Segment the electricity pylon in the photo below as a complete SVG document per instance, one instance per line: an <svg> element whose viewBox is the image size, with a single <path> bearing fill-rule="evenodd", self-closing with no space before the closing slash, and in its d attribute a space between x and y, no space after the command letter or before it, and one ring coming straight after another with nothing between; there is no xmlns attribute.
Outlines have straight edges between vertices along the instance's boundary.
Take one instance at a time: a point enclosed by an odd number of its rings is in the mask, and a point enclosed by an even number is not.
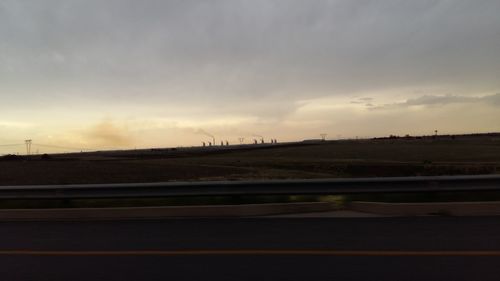
<svg viewBox="0 0 500 281"><path fill-rule="evenodd" d="M27 151L27 155L30 155L31 153L31 147L32 141L30 138L29 140L25 140L26 150Z"/></svg>

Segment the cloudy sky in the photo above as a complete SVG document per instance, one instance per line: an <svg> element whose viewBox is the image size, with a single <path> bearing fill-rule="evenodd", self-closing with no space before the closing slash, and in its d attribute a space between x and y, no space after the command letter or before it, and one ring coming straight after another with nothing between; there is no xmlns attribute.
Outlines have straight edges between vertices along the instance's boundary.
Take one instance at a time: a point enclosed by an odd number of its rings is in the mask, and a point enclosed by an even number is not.
<svg viewBox="0 0 500 281"><path fill-rule="evenodd" d="M206 132L233 143L243 136L249 141L258 135L283 141L319 137L319 133L327 133L329 138L382 136L390 134L430 134L436 129L444 133L458 133L500 131L500 1L379 1L229 0L225 1L87 0L0 0L0 154L21 151L23 147L1 146L20 143L29 138L36 144L53 145L75 148L120 148L200 145L209 139ZM37 147L41 152L57 150L57 148Z"/></svg>

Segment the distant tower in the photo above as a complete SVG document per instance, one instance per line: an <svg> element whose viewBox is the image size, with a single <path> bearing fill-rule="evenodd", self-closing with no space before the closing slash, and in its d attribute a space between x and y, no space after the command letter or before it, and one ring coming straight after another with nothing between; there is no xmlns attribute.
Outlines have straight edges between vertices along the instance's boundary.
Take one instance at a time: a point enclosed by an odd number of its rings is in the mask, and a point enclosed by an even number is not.
<svg viewBox="0 0 500 281"><path fill-rule="evenodd" d="M257 144L258 143L256 138L255 140L254 138L254 144Z"/></svg>
<svg viewBox="0 0 500 281"><path fill-rule="evenodd" d="M322 141L325 141L327 136L327 134L326 133L322 133L320 134Z"/></svg>
<svg viewBox="0 0 500 281"><path fill-rule="evenodd" d="M262 137L261 142L261 144L264 144L264 139Z"/></svg>
<svg viewBox="0 0 500 281"><path fill-rule="evenodd" d="M435 136L439 135L438 134L438 130L433 131L435 132Z"/></svg>
<svg viewBox="0 0 500 281"><path fill-rule="evenodd" d="M31 153L31 149L32 141L30 138L29 140L25 140L27 155L30 155Z"/></svg>
<svg viewBox="0 0 500 281"><path fill-rule="evenodd" d="M239 138L238 139L240 144L243 144L244 140L244 139L245 138L241 137Z"/></svg>
<svg viewBox="0 0 500 281"><path fill-rule="evenodd" d="M221 142L221 146L224 146L224 142L222 140Z"/></svg>
<svg viewBox="0 0 500 281"><path fill-rule="evenodd" d="M206 143L204 142L202 142L204 148L206 145Z"/></svg>
<svg viewBox="0 0 500 281"><path fill-rule="evenodd" d="M229 146L229 143L226 139L226 146Z"/></svg>

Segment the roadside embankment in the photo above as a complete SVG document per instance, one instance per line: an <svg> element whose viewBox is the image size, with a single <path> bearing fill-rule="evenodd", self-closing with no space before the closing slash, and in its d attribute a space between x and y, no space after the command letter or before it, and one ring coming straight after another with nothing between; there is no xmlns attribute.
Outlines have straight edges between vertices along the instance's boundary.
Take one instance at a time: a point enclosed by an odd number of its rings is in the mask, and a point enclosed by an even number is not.
<svg viewBox="0 0 500 281"><path fill-rule="evenodd" d="M497 201L493 202L443 202L409 203L395 203L373 202L364 202L356 201L349 204L348 209L354 211L391 216L414 216L437 215L464 216L485 216L500 215L500 202Z"/></svg>
<svg viewBox="0 0 500 281"><path fill-rule="evenodd" d="M107 220L134 219L159 219L163 218L218 217L239 217L258 216L299 213L322 212L331 211L337 209L337 205L326 202L306 202L302 203L284 203L262 204L227 205L199 206L179 206L157 207L136 207L114 208L71 208L49 209L8 209L0 210L0 221L26 220L30 221L37 220Z"/></svg>

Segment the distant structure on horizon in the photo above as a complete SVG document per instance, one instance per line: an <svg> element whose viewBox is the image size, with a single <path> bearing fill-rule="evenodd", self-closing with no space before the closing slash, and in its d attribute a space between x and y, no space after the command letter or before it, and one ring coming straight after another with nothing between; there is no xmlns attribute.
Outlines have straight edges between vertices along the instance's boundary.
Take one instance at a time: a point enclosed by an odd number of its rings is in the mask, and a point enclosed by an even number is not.
<svg viewBox="0 0 500 281"><path fill-rule="evenodd" d="M26 140L25 139L26 149L27 153L25 154L29 155L31 154L31 150L32 140L30 139Z"/></svg>

